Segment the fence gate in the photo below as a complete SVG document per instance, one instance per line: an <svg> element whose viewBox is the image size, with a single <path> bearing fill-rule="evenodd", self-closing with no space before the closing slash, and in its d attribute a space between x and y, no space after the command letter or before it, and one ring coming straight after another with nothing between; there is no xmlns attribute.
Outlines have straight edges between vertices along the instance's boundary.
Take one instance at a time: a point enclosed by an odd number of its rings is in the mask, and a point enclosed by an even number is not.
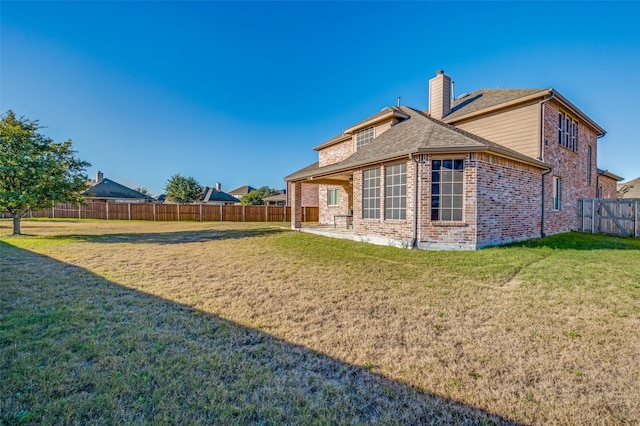
<svg viewBox="0 0 640 426"><path fill-rule="evenodd" d="M581 199L579 202L579 213L580 229L585 232L610 234L636 237L640 236L640 223L639 208L640 200L604 199L593 199Z"/></svg>

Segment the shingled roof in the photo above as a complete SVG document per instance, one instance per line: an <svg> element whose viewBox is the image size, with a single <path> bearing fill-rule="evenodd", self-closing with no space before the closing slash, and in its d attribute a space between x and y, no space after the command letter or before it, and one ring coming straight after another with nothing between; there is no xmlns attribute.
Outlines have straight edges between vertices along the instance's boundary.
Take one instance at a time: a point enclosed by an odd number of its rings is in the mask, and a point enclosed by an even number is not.
<svg viewBox="0 0 640 426"><path fill-rule="evenodd" d="M151 201L153 198L106 178L84 192L83 195L88 198L103 199L142 199Z"/></svg>
<svg viewBox="0 0 640 426"><path fill-rule="evenodd" d="M200 198L200 202L231 202L238 203L240 200L223 191L219 191L214 187L204 186L202 194Z"/></svg>
<svg viewBox="0 0 640 426"><path fill-rule="evenodd" d="M441 153L489 151L546 169L548 165L525 155L432 118L417 110L407 107L399 107L409 118L400 122L374 139L369 143L341 162L321 167L317 162L285 177L285 181L293 181L328 175L371 164L403 157L413 153Z"/></svg>
<svg viewBox="0 0 640 426"><path fill-rule="evenodd" d="M541 97L549 93L553 89L481 89L462 96L452 102L451 112L443 118L447 121L469 114L499 105L508 103L516 100L522 98L539 93Z"/></svg>

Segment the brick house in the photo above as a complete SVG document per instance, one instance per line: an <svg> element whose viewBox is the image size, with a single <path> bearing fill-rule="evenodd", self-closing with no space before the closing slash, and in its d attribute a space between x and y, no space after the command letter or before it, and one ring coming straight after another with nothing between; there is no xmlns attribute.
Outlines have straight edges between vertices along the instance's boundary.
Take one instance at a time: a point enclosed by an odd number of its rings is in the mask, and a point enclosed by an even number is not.
<svg viewBox="0 0 640 426"><path fill-rule="evenodd" d="M511 89L479 90L451 100L451 78L440 71L429 82L429 111L422 111L405 106L387 107L314 148L318 153L319 161L286 177L292 211L292 229L301 228L301 193L303 184L318 184L320 215L320 224L333 224L336 215L352 218L353 234L357 239L374 243L437 249L475 249L577 229L578 198L598 196L599 181L616 180L616 175L601 176L597 168L597 140L606 134L604 129L554 89Z"/></svg>

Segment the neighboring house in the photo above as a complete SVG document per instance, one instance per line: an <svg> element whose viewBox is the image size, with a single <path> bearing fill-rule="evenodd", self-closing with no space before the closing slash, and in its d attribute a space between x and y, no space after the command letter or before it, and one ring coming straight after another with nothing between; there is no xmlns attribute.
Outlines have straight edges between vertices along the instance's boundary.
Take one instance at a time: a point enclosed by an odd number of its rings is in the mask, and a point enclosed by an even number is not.
<svg viewBox="0 0 640 426"><path fill-rule="evenodd" d="M285 206L287 203L287 196L285 191L283 191L278 194L263 198L265 205L276 206Z"/></svg>
<svg viewBox="0 0 640 426"><path fill-rule="evenodd" d="M124 203L144 203L153 202L154 200L151 196L141 193L104 177L103 172L96 172L96 179L88 183L92 186L83 193L86 201L93 202Z"/></svg>
<svg viewBox="0 0 640 426"><path fill-rule="evenodd" d="M244 185L229 192L229 196L230 195L240 200L246 195L250 192L257 189L247 185Z"/></svg>
<svg viewBox="0 0 640 426"><path fill-rule="evenodd" d="M216 183L215 187L202 186L201 190L201 194L198 200L193 202L193 204L224 205L235 205L239 203L238 199L221 190L221 183ZM173 203L167 200L166 194L161 194L155 200L160 203L173 204Z"/></svg>
<svg viewBox="0 0 640 426"><path fill-rule="evenodd" d="M629 199L640 199L640 177L632 180L624 183L619 183L617 186L617 192L618 198Z"/></svg>
<svg viewBox="0 0 640 426"><path fill-rule="evenodd" d="M302 184L319 185L320 224L333 224L335 215L352 215L353 232L357 239L376 243L439 249L474 249L577 229L578 198L597 196L598 187L597 156L597 140L605 134L604 129L554 89L502 89L480 90L451 100L451 79L440 70L429 83L429 111L421 111L405 106L389 107L350 127L335 137L315 147L319 161L286 177L288 183L293 228L301 228Z"/></svg>
<svg viewBox="0 0 640 426"><path fill-rule="evenodd" d="M623 180L623 178L608 171L597 168L597 194L596 198L617 198L617 190L618 182Z"/></svg>
<svg viewBox="0 0 640 426"><path fill-rule="evenodd" d="M239 203L239 199L227 193L222 191L220 183L216 183L216 187L203 187L202 194L200 198L199 203L203 204L224 205L234 205Z"/></svg>

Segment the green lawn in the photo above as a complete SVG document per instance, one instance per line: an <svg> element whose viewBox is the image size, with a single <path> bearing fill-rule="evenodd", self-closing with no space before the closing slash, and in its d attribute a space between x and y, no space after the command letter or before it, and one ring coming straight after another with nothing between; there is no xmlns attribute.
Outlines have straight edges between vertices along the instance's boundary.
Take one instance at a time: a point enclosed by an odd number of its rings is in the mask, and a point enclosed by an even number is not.
<svg viewBox="0 0 640 426"><path fill-rule="evenodd" d="M411 251L292 232L267 224L34 220L23 221L24 236L10 237L10 221L0 221L0 424L460 424L635 424L640 415L640 240L574 233L476 252Z"/></svg>

